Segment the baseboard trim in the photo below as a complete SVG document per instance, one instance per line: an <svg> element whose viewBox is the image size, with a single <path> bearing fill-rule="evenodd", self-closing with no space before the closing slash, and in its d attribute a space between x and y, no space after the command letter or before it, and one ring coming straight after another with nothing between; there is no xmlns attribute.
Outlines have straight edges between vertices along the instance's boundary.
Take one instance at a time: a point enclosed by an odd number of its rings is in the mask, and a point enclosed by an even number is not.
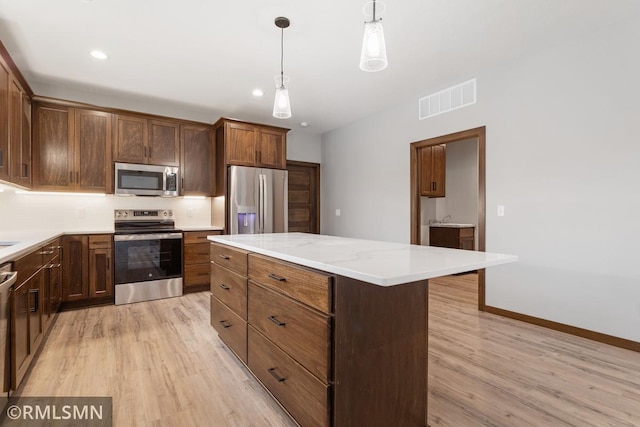
<svg viewBox="0 0 640 427"><path fill-rule="evenodd" d="M485 305L482 311L521 321L577 336L595 341L630 350L640 352L640 342L633 341L569 325L544 319L515 312L491 306Z"/></svg>

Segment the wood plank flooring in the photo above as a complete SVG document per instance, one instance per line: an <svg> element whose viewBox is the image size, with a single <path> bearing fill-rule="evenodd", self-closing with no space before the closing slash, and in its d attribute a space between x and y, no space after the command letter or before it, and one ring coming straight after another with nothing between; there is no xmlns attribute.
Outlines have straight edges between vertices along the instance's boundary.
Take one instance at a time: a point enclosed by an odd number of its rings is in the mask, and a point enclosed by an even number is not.
<svg viewBox="0 0 640 427"><path fill-rule="evenodd" d="M24 396L113 396L115 426L296 426L283 411L226 348L209 325L209 299L207 291L176 298L129 305L100 307L61 313L41 353L18 393ZM466 275L430 280L429 425L434 426L640 426L640 354L486 313L479 313L476 308L476 275Z"/></svg>

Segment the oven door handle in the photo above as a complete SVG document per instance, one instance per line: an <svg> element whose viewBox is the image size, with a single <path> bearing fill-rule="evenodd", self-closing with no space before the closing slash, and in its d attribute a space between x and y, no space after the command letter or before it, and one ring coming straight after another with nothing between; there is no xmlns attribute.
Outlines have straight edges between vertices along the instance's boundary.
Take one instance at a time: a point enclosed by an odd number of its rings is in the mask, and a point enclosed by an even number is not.
<svg viewBox="0 0 640 427"><path fill-rule="evenodd" d="M182 233L154 233L152 234L124 234L114 235L114 241L137 241L146 240L169 239L182 239Z"/></svg>

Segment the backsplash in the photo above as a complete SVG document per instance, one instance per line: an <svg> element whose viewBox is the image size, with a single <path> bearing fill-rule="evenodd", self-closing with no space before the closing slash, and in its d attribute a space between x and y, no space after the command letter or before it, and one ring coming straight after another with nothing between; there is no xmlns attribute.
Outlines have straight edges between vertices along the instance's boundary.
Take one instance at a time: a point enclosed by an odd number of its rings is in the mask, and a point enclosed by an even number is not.
<svg viewBox="0 0 640 427"><path fill-rule="evenodd" d="M211 224L211 198L197 199L178 197L173 198L151 197L124 197L111 195L101 196L71 195L34 195L16 194L13 190L7 189L0 193L0 230L18 230L23 229L38 230L85 231L104 231L113 229L113 217L114 209L174 209L176 228L208 226Z"/></svg>

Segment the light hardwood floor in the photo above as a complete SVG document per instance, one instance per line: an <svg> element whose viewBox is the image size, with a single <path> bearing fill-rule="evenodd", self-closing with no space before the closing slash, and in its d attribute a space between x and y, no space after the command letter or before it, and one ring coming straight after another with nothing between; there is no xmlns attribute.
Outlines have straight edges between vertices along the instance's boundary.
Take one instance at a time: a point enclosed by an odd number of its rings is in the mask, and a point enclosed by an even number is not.
<svg viewBox="0 0 640 427"><path fill-rule="evenodd" d="M209 325L209 300L207 292L176 298L130 305L101 307L61 313L40 356L19 393L24 396L113 396L115 426L291 426L295 425L226 348ZM444 277L430 281L429 424L433 426L640 426L640 354L478 311L476 307L476 275Z"/></svg>

